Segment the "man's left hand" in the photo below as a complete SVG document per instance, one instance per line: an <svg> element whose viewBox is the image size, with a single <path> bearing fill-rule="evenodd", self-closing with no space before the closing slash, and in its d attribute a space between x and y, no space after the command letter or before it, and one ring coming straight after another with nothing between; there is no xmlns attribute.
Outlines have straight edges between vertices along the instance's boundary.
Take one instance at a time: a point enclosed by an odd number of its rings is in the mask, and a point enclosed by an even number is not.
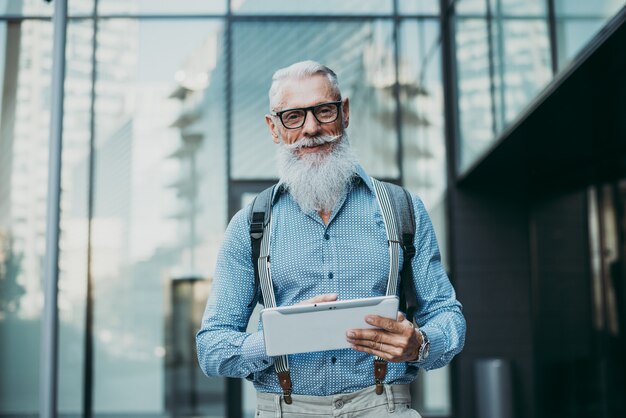
<svg viewBox="0 0 626 418"><path fill-rule="evenodd" d="M418 357L419 348L422 342L421 334L416 329L413 325L402 313L399 312L396 320L375 315L369 315L365 317L366 322L380 329L356 329L348 330L347 335L347 339L355 350L378 356L390 362L398 362L415 361Z"/></svg>

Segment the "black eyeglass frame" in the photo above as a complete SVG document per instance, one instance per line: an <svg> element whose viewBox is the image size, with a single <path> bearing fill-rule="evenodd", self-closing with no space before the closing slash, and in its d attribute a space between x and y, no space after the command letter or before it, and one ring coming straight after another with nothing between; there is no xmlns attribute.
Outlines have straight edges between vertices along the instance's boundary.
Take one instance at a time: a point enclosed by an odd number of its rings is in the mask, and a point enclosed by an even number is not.
<svg viewBox="0 0 626 418"><path fill-rule="evenodd" d="M271 116L277 116L280 120L283 126L287 129L300 129L306 123L306 119L310 110L318 123L323 124L333 123L338 119L343 102L340 99L339 101L327 102L323 103L313 106L301 108L295 108L285 109L278 112L271 112ZM286 112L300 110L304 111L304 117L303 121L301 125L296 127L287 127L281 116ZM337 114L335 118L331 121L323 122L319 120L315 113L315 109L322 106L331 105L331 104L337 106Z"/></svg>

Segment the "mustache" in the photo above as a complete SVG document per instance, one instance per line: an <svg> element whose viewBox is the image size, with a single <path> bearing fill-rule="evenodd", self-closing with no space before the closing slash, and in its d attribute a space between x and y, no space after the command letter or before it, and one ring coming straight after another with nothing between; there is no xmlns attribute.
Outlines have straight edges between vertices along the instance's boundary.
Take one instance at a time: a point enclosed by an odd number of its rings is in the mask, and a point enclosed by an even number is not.
<svg viewBox="0 0 626 418"><path fill-rule="evenodd" d="M282 144L286 149L290 151L294 151L299 150L303 148L316 146L323 145L327 143L331 143L336 142L341 139L344 135L341 134L333 136L329 135L324 135L313 137L306 137L299 140L292 144Z"/></svg>

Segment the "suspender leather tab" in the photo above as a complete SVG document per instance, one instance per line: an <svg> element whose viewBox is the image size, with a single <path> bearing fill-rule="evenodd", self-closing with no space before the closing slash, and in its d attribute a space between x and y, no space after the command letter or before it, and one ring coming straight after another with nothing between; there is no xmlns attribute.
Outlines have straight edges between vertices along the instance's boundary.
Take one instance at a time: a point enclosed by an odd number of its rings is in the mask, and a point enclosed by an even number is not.
<svg viewBox="0 0 626 418"><path fill-rule="evenodd" d="M278 373L279 383L283 391L283 398L286 404L292 404L292 399L291 395L292 387L292 382L290 377L290 373L287 369L287 371L280 372Z"/></svg>
<svg viewBox="0 0 626 418"><path fill-rule="evenodd" d="M377 395L381 395L384 390L383 386L384 380L386 376L387 370L387 361L380 359L375 359L374 362L374 373L376 386L375 391Z"/></svg>

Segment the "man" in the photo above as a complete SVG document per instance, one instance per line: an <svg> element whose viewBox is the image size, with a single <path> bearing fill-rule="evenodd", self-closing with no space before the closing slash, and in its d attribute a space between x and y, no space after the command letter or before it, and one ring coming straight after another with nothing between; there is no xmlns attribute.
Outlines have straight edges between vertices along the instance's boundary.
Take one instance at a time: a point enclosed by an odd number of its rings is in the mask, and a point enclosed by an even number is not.
<svg viewBox="0 0 626 418"><path fill-rule="evenodd" d="M228 226L217 264L213 288L197 338L199 364L207 376L245 377L253 381L258 393L257 416L408 416L419 416L410 406L409 383L416 377L419 367L427 370L444 366L463 348L466 326L460 304L441 264L440 255L432 225L421 200L413 197L416 227L415 242L416 254L411 263L418 307L414 318L406 319L401 312L395 320L368 316L367 321L380 329L347 331L346 337L353 348L292 355L288 357L293 396L285 397L273 365L276 359L266 356L262 329L254 333L244 332L254 306L248 302L256 297L248 220L249 206L236 214ZM345 129L349 126L349 100L341 96L335 72L318 63L306 60L275 72L269 94L271 113L264 118L274 142L279 145L280 182L273 196L270 254L273 286L277 306L379 296L385 295L390 263L385 226L370 177L364 171L351 150ZM389 362L380 396L374 388L374 355Z"/></svg>

